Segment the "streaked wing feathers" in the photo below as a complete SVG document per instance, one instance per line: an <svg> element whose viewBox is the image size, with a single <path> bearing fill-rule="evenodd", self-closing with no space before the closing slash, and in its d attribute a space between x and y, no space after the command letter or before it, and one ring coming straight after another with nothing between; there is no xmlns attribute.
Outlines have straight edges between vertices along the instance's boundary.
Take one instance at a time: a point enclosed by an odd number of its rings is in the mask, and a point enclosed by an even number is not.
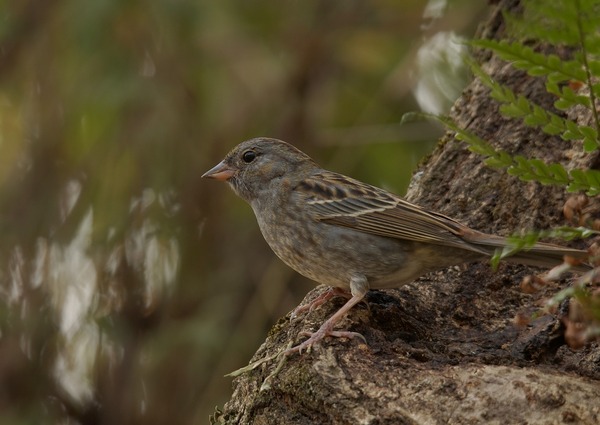
<svg viewBox="0 0 600 425"><path fill-rule="evenodd" d="M473 249L472 245L462 239L463 232L470 229L443 215L425 210L385 191L333 172L322 171L300 182L296 189L305 199L307 207L314 218L328 223L351 228L373 234L393 238L455 246L463 248Z"/></svg>

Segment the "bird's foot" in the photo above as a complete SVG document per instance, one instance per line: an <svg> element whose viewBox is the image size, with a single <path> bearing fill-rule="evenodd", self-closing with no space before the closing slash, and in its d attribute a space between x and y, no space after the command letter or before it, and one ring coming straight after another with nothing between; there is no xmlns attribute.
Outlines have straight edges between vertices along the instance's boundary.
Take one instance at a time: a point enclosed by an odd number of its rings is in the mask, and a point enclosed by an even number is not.
<svg viewBox="0 0 600 425"><path fill-rule="evenodd" d="M351 308L362 300L367 291L358 292L349 299L349 300L314 333L302 332L301 335L306 335L310 337L295 347L291 347L291 343L284 349L265 358L255 362L228 375L229 376L235 376L254 369L267 362L274 359L279 358L279 363L275 370L265 381L261 387L261 390L269 388L271 381L284 364L288 356L296 352L300 353L304 350L308 350L327 336L353 338L359 338L366 344L367 342L364 336L359 333L347 331L335 331L334 327L337 323ZM335 290L326 292L340 293L340 292Z"/></svg>
<svg viewBox="0 0 600 425"><path fill-rule="evenodd" d="M348 299L352 296L349 292L343 289L335 287L331 287L322 293L309 303L305 305L301 305L296 308L292 311L290 320L294 320L298 317L306 312L311 312L329 300L335 297L339 296Z"/></svg>
<svg viewBox="0 0 600 425"><path fill-rule="evenodd" d="M303 350L309 351L314 345L318 343L324 338L328 336L334 337L357 338L361 339L366 344L367 342L365 337L360 333L348 331L336 331L332 329L333 325L326 322L315 332L301 332L300 336L308 336L309 338L296 346L285 350L283 354L287 356L297 352L301 354Z"/></svg>
<svg viewBox="0 0 600 425"><path fill-rule="evenodd" d="M360 333L345 331L335 331L334 327L345 315L352 307L361 301L364 297L366 290L361 291L353 290L353 295L336 313L323 323L321 327L314 333L302 333L305 335L310 335L308 339L296 346L288 349L283 352L286 357L296 352L300 353L304 350L308 350L317 343L327 336L353 338L361 338L366 344L366 339Z"/></svg>

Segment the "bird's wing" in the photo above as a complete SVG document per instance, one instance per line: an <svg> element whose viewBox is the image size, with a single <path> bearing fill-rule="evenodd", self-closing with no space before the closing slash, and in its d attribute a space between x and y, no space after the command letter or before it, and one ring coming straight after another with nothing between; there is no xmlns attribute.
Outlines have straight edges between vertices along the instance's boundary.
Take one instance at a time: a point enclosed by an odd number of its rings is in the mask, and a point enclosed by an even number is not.
<svg viewBox="0 0 600 425"><path fill-rule="evenodd" d="M347 227L367 233L393 238L459 247L473 250L473 246L462 238L465 233L476 232L444 215L426 210L386 191L339 174L327 171L321 171L301 181L295 190L304 200L307 209L314 219L334 225Z"/></svg>

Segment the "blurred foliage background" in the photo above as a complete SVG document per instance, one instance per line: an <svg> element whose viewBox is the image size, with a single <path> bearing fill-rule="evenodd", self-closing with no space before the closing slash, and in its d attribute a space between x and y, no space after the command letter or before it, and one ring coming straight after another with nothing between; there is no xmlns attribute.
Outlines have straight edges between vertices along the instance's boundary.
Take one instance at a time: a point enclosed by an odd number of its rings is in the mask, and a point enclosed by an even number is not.
<svg viewBox="0 0 600 425"><path fill-rule="evenodd" d="M402 193L417 162L432 148L441 130L426 122L398 126L403 113L416 110L447 111L467 80L460 62L460 45L452 42L460 35L471 36L487 11L481 0L377 1L340 0L312 1L93 0L0 0L0 423L5 424L46 423L116 424L120 423L177 424L206 423L208 414L230 396L231 380L223 375L246 364L275 321L296 306L313 284L280 264L263 241L250 209L225 186L199 177L238 142L261 135L281 138L299 146L324 166Z"/></svg>

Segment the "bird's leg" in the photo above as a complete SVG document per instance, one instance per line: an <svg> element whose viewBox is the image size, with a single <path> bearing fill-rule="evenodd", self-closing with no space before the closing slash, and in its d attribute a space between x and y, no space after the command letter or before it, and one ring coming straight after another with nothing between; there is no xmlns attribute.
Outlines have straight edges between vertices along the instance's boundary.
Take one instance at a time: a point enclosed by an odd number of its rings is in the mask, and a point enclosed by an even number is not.
<svg viewBox="0 0 600 425"><path fill-rule="evenodd" d="M321 327L314 333L306 333L309 337L307 340L294 347L284 351L285 356L297 352L301 353L303 350L308 349L316 343L320 341L327 336L353 338L357 337L362 339L366 344L366 339L359 333L347 331L334 331L333 329L336 323L355 305L363 299L369 288L366 277L362 276L355 276L351 278L350 287L352 296L336 313L323 323Z"/></svg>
<svg viewBox="0 0 600 425"><path fill-rule="evenodd" d="M307 311L310 312L312 311L334 297L339 296L349 299L352 297L351 293L341 288L335 287L330 287L322 293L312 301L308 304L299 306L293 310L291 316L291 320L296 319L299 315L303 314Z"/></svg>
<svg viewBox="0 0 600 425"><path fill-rule="evenodd" d="M295 347L287 348L226 375L234 377L254 369L267 362L281 356L280 361L275 371L269 375L261 387L261 391L268 387L270 381L278 372L288 355L307 349L327 336L342 337L352 338L357 337L361 339L366 343L366 339L360 333L345 331L334 331L333 328L338 321L355 305L361 302L369 289L368 280L363 276L356 276L351 279L350 284L350 293L340 288L331 288L315 299L308 307L314 307L315 302L318 302L317 306L322 304L333 297L339 295L350 299L314 333L303 332L309 336L309 338Z"/></svg>

